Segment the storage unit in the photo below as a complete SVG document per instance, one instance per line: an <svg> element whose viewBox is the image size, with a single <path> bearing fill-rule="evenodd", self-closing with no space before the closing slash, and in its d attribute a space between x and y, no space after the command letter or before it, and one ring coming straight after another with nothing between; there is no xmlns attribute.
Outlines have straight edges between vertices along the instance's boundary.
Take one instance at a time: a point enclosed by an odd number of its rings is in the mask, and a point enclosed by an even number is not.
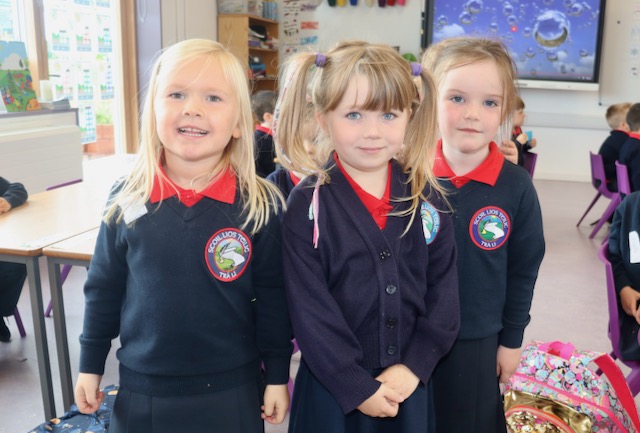
<svg viewBox="0 0 640 433"><path fill-rule="evenodd" d="M276 43L273 48L268 48L261 46L250 46L250 40L249 35L251 26L263 26L270 37L277 39L279 35L279 27L278 22L256 16L245 14L218 14L218 41L226 46L242 60L247 68L248 74L250 73L249 56L256 56L260 58L266 67L266 77L259 77L251 79L252 85L252 91L263 90L277 90L277 78L279 63L279 54Z"/></svg>

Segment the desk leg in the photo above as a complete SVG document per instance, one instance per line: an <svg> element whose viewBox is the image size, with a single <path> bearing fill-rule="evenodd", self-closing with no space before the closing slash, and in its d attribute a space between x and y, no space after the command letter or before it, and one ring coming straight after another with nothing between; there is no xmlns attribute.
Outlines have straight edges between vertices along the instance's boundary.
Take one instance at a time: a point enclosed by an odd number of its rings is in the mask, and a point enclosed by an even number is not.
<svg viewBox="0 0 640 433"><path fill-rule="evenodd" d="M70 359L68 345L67 332L62 289L60 274L60 264L48 257L47 260L51 294L53 316L59 367L64 408L65 411L69 409L74 400L73 387L73 381L71 376Z"/></svg>
<svg viewBox="0 0 640 433"><path fill-rule="evenodd" d="M44 409L46 419L50 419L55 418L55 402L53 393L52 380L48 347L43 312L44 312L42 296L40 271L38 261L38 256L27 257L26 263L29 288L36 346L38 365Z"/></svg>

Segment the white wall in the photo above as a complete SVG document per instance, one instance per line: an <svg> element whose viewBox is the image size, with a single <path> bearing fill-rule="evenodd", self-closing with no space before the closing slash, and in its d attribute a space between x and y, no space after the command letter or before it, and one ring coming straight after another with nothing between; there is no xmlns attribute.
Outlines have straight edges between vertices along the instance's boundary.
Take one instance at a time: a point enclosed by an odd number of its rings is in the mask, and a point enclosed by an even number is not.
<svg viewBox="0 0 640 433"><path fill-rule="evenodd" d="M604 118L604 113L608 104L619 101L640 102L640 80L634 81L626 67L620 70L621 61L628 60L633 43L640 46L640 42L632 42L632 29L638 27L638 22L633 22L634 8L640 9L640 5L626 0L608 0L607 5L603 56L601 69L602 81L599 91L582 91L523 89L521 94L526 104L527 119L525 129L533 130L539 144L537 149L538 155L535 178L580 181L590 181L590 174L588 152L597 150L608 134L608 127ZM421 10L424 0L407 0L406 7L396 6L383 8L366 6L363 0L359 0L359 6L329 7L325 1L316 9L315 17L319 23L319 42L321 50L326 50L341 39L360 39L400 46L400 53L411 52L417 54L420 48Z"/></svg>

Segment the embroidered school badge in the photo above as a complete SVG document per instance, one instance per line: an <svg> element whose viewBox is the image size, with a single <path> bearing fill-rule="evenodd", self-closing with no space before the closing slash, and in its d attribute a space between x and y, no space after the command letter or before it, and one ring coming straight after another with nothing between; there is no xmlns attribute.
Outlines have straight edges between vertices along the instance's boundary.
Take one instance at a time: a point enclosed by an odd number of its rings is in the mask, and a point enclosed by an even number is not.
<svg viewBox="0 0 640 433"><path fill-rule="evenodd" d="M438 211L428 202L422 202L420 210L420 214L424 236L427 245L431 244L435 239L439 230L440 224L440 217Z"/></svg>
<svg viewBox="0 0 640 433"><path fill-rule="evenodd" d="M205 252L205 260L210 271L216 279L225 282L230 282L235 280L240 277L246 268L250 260L252 251L252 246L248 236L241 231L233 228L226 228L215 233L208 241Z"/></svg>
<svg viewBox="0 0 640 433"><path fill-rule="evenodd" d="M492 206L488 206L477 211L470 221L469 230L470 236L473 242L480 248L486 250L494 250L501 247L505 243L509 236L510 232L510 221L509 217L502 209Z"/></svg>

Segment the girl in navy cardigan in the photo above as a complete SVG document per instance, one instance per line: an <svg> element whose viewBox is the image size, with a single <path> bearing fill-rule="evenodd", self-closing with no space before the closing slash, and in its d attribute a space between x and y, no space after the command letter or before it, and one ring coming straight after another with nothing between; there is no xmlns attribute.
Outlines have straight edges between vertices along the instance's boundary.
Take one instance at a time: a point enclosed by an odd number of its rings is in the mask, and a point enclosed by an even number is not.
<svg viewBox="0 0 640 433"><path fill-rule="evenodd" d="M391 47L354 41L342 43L326 54L302 53L294 56L285 71L277 109L276 144L281 162L288 168L308 175L290 194L283 224L285 283L294 333L302 353L300 368L296 378L289 427L291 433L425 432L427 427L426 400L428 381L437 362L449 349L458 331L459 319L453 226L429 166L435 141L434 88L430 76L417 64L409 64ZM301 136L307 87L321 131L318 150L326 162L321 167L305 153Z"/></svg>
<svg viewBox="0 0 640 433"><path fill-rule="evenodd" d="M103 397L98 388L112 340L119 335L120 389L114 405L109 432L116 433L198 432L203 431L262 433L265 422L282 423L290 403L287 386L292 343L283 282L279 221L275 214L280 193L275 186L255 174L252 116L245 68L232 53L215 41L194 39L175 44L162 53L154 65L144 108L139 157L133 172L114 189L102 224L84 290L86 302L78 379L74 397L82 413L96 412Z"/></svg>

